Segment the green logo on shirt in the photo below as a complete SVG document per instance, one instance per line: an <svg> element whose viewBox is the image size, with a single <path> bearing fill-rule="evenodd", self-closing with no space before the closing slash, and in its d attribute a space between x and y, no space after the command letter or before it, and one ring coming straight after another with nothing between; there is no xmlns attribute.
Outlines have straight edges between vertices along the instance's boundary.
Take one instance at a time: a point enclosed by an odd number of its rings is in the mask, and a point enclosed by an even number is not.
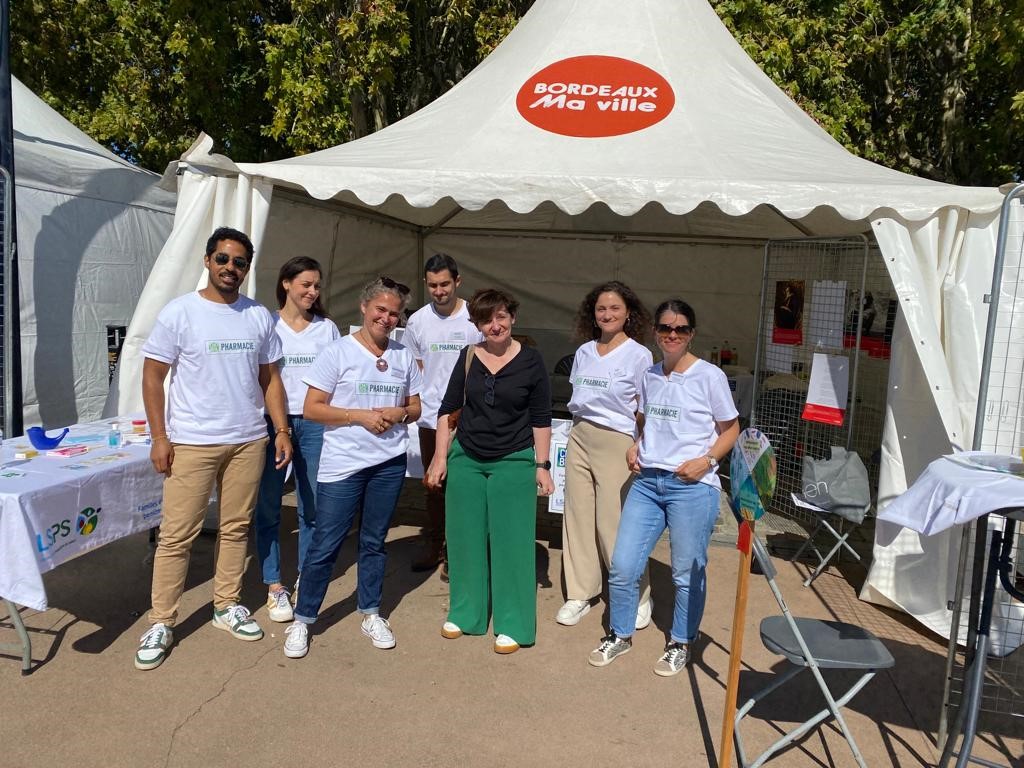
<svg viewBox="0 0 1024 768"><path fill-rule="evenodd" d="M609 389L610 383L608 379L578 375L573 382L575 386L590 389L600 390L604 391Z"/></svg>
<svg viewBox="0 0 1024 768"><path fill-rule="evenodd" d="M645 414L647 418L679 422L680 410L678 407L664 405L648 404L645 408Z"/></svg>
<svg viewBox="0 0 1024 768"><path fill-rule="evenodd" d="M429 351L433 353L442 352L442 353L459 352L467 345L463 342L435 342L429 344Z"/></svg>
<svg viewBox="0 0 1024 768"><path fill-rule="evenodd" d="M251 340L221 340L207 342L207 354L235 354L247 352L251 352L256 350L256 342Z"/></svg>
<svg viewBox="0 0 1024 768"><path fill-rule="evenodd" d="M404 389L404 385L399 383L357 382L357 393L361 395L383 395L400 396Z"/></svg>
<svg viewBox="0 0 1024 768"><path fill-rule="evenodd" d="M288 367L308 367L312 365L316 358L316 355L312 354L292 354L286 355L282 358L282 365Z"/></svg>

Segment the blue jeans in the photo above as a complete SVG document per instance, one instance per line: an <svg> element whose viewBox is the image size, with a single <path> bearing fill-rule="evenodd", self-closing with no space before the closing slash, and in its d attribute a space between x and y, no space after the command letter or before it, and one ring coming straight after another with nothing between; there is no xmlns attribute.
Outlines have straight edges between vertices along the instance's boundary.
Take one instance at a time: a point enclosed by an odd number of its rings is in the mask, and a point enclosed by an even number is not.
<svg viewBox="0 0 1024 768"><path fill-rule="evenodd" d="M362 508L362 518L359 533L357 584L357 608L360 613L374 614L379 612L386 561L385 541L403 484L406 470L406 455L403 454L380 464L365 468L340 481L318 484L317 503L317 523L302 571L301 587L294 618L310 625L315 621L326 594L340 549L352 525L357 512Z"/></svg>
<svg viewBox="0 0 1024 768"><path fill-rule="evenodd" d="M300 574L313 534L316 516L316 481L323 441L323 425L289 414L288 423L292 430L293 459L292 464L295 481L299 534L298 569ZM254 520L256 546L264 584L281 583L279 533L281 518L281 501L287 467L276 470L275 433L272 422L267 418L269 439L266 461L261 479Z"/></svg>
<svg viewBox="0 0 1024 768"><path fill-rule="evenodd" d="M620 637L630 637L634 633L638 602L638 585L652 551L667 526L670 532L670 550L675 599L671 637L673 642L691 642L696 639L705 604L707 549L719 509L720 490L704 483L686 483L671 471L657 469L643 469L630 488L623 509L612 559L609 581L611 631Z"/></svg>

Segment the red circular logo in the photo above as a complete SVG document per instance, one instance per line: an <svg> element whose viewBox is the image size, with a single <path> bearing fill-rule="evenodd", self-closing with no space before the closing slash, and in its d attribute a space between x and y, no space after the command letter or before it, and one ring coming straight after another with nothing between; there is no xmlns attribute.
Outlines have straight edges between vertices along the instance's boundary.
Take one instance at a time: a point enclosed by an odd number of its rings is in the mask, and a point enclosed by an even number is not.
<svg viewBox="0 0 1024 768"><path fill-rule="evenodd" d="M589 55L569 58L551 64L535 74L520 88L517 97L517 109L528 122L546 131L573 137L605 137L625 134L648 128L665 118L674 109L675 94L666 79L650 68L630 60L609 56Z"/></svg>

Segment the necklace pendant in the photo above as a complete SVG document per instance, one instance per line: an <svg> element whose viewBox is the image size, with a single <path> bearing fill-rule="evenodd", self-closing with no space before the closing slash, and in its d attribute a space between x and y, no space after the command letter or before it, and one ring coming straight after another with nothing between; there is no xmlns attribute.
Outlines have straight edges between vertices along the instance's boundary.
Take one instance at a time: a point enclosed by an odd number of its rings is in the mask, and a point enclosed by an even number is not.
<svg viewBox="0 0 1024 768"><path fill-rule="evenodd" d="M379 372L384 372L388 370L389 366L386 360L382 356L376 360L376 367Z"/></svg>

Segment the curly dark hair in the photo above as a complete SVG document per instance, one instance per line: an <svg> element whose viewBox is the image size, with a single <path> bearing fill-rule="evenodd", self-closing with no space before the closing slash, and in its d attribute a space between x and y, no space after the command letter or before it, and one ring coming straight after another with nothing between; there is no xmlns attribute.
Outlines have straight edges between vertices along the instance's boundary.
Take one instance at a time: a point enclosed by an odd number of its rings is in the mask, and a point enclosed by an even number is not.
<svg viewBox="0 0 1024 768"><path fill-rule="evenodd" d="M574 337L580 341L598 340L601 334L594 317L596 303L599 296L607 292L615 293L623 299L628 313L624 331L629 337L642 344L646 341L647 334L652 325L651 318L647 310L632 289L620 281L612 280L597 286L590 291L579 306L574 325Z"/></svg>

